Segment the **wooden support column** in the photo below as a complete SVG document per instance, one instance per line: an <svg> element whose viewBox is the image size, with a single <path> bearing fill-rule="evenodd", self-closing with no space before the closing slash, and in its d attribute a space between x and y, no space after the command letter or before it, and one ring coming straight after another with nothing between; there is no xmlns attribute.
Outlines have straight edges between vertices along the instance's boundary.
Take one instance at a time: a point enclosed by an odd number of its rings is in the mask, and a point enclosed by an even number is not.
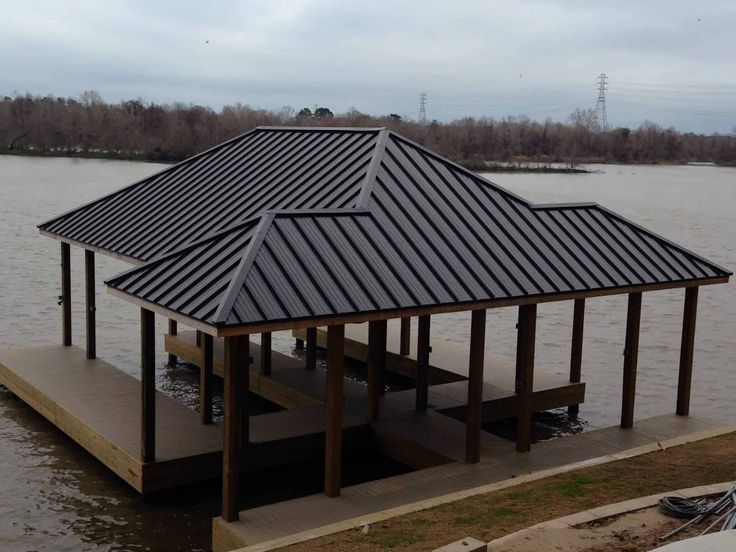
<svg viewBox="0 0 736 552"><path fill-rule="evenodd" d="M250 354L250 342L248 339L248 355L244 360L244 364L238 367L239 371L239 381L240 397L239 401L240 425L240 445L242 450L250 444L250 400L250 366L253 362L253 358Z"/></svg>
<svg viewBox="0 0 736 552"><path fill-rule="evenodd" d="M94 260L95 256L93 251L85 250L85 287L86 309L86 355L88 359L92 359L96 358L96 316L95 293L95 267Z"/></svg>
<svg viewBox="0 0 736 552"><path fill-rule="evenodd" d="M213 377L214 357L213 336L206 334L202 334L202 340L200 370L199 409L201 424L212 424L213 386Z"/></svg>
<svg viewBox="0 0 736 552"><path fill-rule="evenodd" d="M386 368L387 320L369 322L367 373L368 401L368 417L369 421L374 421L378 419L379 415L379 400L382 393L384 378L383 374Z"/></svg>
<svg viewBox="0 0 736 552"><path fill-rule="evenodd" d="M401 319L400 334L400 355L410 355L411 325L411 317L406 317Z"/></svg>
<svg viewBox="0 0 736 552"><path fill-rule="evenodd" d="M202 346L202 333L200 330L196 330L195 337L195 343L198 348Z"/></svg>
<svg viewBox="0 0 736 552"><path fill-rule="evenodd" d="M480 461L480 444L482 417L482 400L485 344L486 309L472 310L469 361L468 398L466 428L466 462L472 464Z"/></svg>
<svg viewBox="0 0 736 552"><path fill-rule="evenodd" d="M70 245L62 241L61 246L61 293L60 300L62 308L62 342L64 346L72 346L72 313L71 290L71 272Z"/></svg>
<svg viewBox="0 0 736 552"><path fill-rule="evenodd" d="M517 415L517 434L516 449L520 452L527 452L531 449L533 410L532 405L535 350L536 317L537 309L537 304L519 306L517 358L517 369L519 389L517 393L518 400Z"/></svg>
<svg viewBox="0 0 736 552"><path fill-rule="evenodd" d="M415 410L419 412L425 412L427 409L428 396L429 374L430 336L430 315L418 316L417 362L416 369L416 385Z"/></svg>
<svg viewBox="0 0 736 552"><path fill-rule="evenodd" d="M304 340L296 338L295 343L296 341L295 345L297 350L303 350L305 345L304 342Z"/></svg>
<svg viewBox="0 0 736 552"><path fill-rule="evenodd" d="M260 361L260 367L262 375L271 375L272 367L272 336L271 332L265 332L261 334Z"/></svg>
<svg viewBox="0 0 736 552"><path fill-rule="evenodd" d="M624 356L621 428L629 428L633 427L638 355L642 297L641 292L629 293Z"/></svg>
<svg viewBox="0 0 736 552"><path fill-rule="evenodd" d="M577 383L581 382L582 360L583 341L584 327L585 303L585 298L581 298L574 301L573 325L572 330L571 356L570 367L570 383ZM579 405L568 405L568 413L571 415L577 415L579 411Z"/></svg>
<svg viewBox="0 0 736 552"><path fill-rule="evenodd" d="M155 323L154 312L141 308L141 387L142 391L141 402L141 455L143 462L151 462L155 460L155 377Z"/></svg>
<svg viewBox="0 0 736 552"><path fill-rule="evenodd" d="M677 415L685 416L689 415L689 411L691 387L694 347L698 297L699 287L686 287L683 320L680 360L676 411Z"/></svg>
<svg viewBox="0 0 736 552"><path fill-rule="evenodd" d="M241 420L242 412L246 405L241 405L243 394L240 386L249 380L247 373L244 369L249 366L249 336L225 336L224 351L223 382L224 416L223 427L224 431L223 446L223 477L222 516L225 521L230 522L238 520L239 516L239 500L241 441Z"/></svg>
<svg viewBox="0 0 736 552"><path fill-rule="evenodd" d="M306 328L306 369L316 369L316 360L317 338L317 327Z"/></svg>
<svg viewBox="0 0 736 552"><path fill-rule="evenodd" d="M176 320L168 319L168 332L170 336L176 336L178 332L178 326ZM176 367L178 359L176 355L169 353L168 356L168 365L171 367Z"/></svg>
<svg viewBox="0 0 736 552"><path fill-rule="evenodd" d="M343 388L344 348L344 338L345 330L344 325L328 326L327 349L328 362L327 367L326 409L325 483L324 493L330 497L336 497L340 495L341 480L342 446L342 422Z"/></svg>

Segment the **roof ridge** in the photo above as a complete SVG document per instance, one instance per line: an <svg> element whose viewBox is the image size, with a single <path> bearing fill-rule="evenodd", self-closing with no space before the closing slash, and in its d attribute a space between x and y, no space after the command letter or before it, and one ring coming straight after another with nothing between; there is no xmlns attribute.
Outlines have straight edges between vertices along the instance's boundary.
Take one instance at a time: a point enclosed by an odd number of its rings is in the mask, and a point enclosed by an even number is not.
<svg viewBox="0 0 736 552"><path fill-rule="evenodd" d="M139 270L149 268L200 245L208 241L214 240L241 227L246 227L252 225L261 215L257 217L252 217L243 221L236 223L225 228L211 233L203 237L188 243L180 247L149 260L140 265L131 268L115 275L103 282L107 285L121 278L129 276Z"/></svg>
<svg viewBox="0 0 736 552"><path fill-rule="evenodd" d="M491 187L497 191L506 195L528 206L533 205L530 201L524 198L486 178L481 176L474 172L453 161L406 137L391 130L388 130L392 137L422 151L429 156L458 170L475 180Z"/></svg>
<svg viewBox="0 0 736 552"><path fill-rule="evenodd" d="M217 324L224 324L227 320L229 315L257 254L275 217L274 213L264 213L262 216L255 233L251 238L249 244L245 249L240 262L229 284L219 305L212 318L212 323Z"/></svg>
<svg viewBox="0 0 736 552"><path fill-rule="evenodd" d="M256 127L246 132L242 133L183 160L168 166L141 179L109 193L96 198L88 202L55 216L41 223L37 224L37 228L41 229L50 224L68 216L73 213L84 210L93 205L138 186L166 172L187 164L205 155L232 143L258 131L260 127Z"/></svg>
<svg viewBox="0 0 736 552"><path fill-rule="evenodd" d="M678 244L664 237L657 233L650 230L627 218L601 205L596 204L597 209L609 217L614 218L627 225L651 237L662 244L671 247L687 256L693 259L706 264L729 275L733 275L733 272L718 264L697 254L689 249Z"/></svg>
<svg viewBox="0 0 736 552"><path fill-rule="evenodd" d="M386 129L386 127L340 127L318 126L299 126L287 125L283 126L273 125L264 125L255 127L255 130L298 131L325 131L348 132L379 132Z"/></svg>
<svg viewBox="0 0 736 552"><path fill-rule="evenodd" d="M383 154L386 150L386 144L388 141L391 131L384 127L378 134L378 138L374 147L370 162L363 178L363 183L360 188L360 193L358 196L358 201L354 204L358 207L367 207L373 190L373 186L376 180L376 175L383 159Z"/></svg>

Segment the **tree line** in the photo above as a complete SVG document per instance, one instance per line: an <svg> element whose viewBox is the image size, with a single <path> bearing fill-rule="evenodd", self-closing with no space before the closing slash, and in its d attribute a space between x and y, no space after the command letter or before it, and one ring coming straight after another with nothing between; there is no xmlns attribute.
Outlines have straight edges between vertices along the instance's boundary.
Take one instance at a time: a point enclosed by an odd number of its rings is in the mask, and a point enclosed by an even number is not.
<svg viewBox="0 0 736 552"><path fill-rule="evenodd" d="M277 111L257 109L239 103L217 110L201 105L147 103L141 100L130 100L112 104L104 101L96 91L86 91L77 98L66 98L20 94L0 99L0 153L95 156L162 161L178 161L259 125L324 126L385 126L454 160L472 168L481 169L490 161L507 163L526 162L541 164L564 163L571 167L587 162L656 163L712 162L725 165L736 165L736 135L710 135L682 132L646 121L637 128L615 128L602 130L597 127L594 110L576 109L565 122L535 121L523 116L499 119L466 117L445 123L434 121L423 125L396 115L374 116L352 109L346 113L335 114L327 107L295 109L287 107Z"/></svg>

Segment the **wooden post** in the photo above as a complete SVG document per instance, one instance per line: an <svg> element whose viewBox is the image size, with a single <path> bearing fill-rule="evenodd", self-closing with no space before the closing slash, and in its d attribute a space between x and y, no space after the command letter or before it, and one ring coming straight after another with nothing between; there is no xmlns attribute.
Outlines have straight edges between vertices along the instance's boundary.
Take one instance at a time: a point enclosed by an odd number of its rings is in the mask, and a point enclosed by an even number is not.
<svg viewBox="0 0 736 552"><path fill-rule="evenodd" d="M195 337L195 343L198 348L202 346L202 333L200 330L196 330Z"/></svg>
<svg viewBox="0 0 736 552"><path fill-rule="evenodd" d="M297 350L303 350L304 348L304 340L298 338L294 341L296 341L295 345Z"/></svg>
<svg viewBox="0 0 736 552"><path fill-rule="evenodd" d="M238 366L239 374L239 381L240 397L239 401L240 431L240 442L241 450L250 443L250 426L249 422L250 412L250 366L253 362L253 358L250 354L250 342L248 338L248 355L245 357L242 365Z"/></svg>
<svg viewBox="0 0 736 552"><path fill-rule="evenodd" d="M271 332L265 332L261 334L260 359L260 367L262 375L271 375L272 367L272 336Z"/></svg>
<svg viewBox="0 0 736 552"><path fill-rule="evenodd" d="M469 361L468 399L466 426L466 462L472 464L480 461L480 444L482 417L482 405L486 318L486 309L472 310Z"/></svg>
<svg viewBox="0 0 736 552"><path fill-rule="evenodd" d="M384 380L382 374L386 368L387 320L369 322L368 348L367 369L368 403L368 417L369 421L374 421L378 419L379 415L379 399L382 394L381 389Z"/></svg>
<svg viewBox="0 0 736 552"><path fill-rule="evenodd" d="M199 409L201 424L212 424L213 382L214 350L213 345L213 336L203 333L202 340L200 370L200 382L199 397L200 405Z"/></svg>
<svg viewBox="0 0 736 552"><path fill-rule="evenodd" d="M574 299L574 306L571 350L570 373L570 383L577 383L581 382L582 358L584 326L585 304L585 298ZM576 416L579 412L579 405L568 405L568 413Z"/></svg>
<svg viewBox="0 0 736 552"><path fill-rule="evenodd" d="M517 411L517 434L516 449L520 452L527 452L531 449L532 432L533 410L532 404L535 349L536 318L537 304L519 306L517 361L517 372L519 376L519 384L520 388L517 395L518 404Z"/></svg>
<svg viewBox="0 0 736 552"><path fill-rule="evenodd" d="M223 382L224 416L223 427L224 431L223 444L223 477L222 516L225 521L230 522L239 520L239 500L241 441L241 414L243 406L241 402L242 394L240 387L243 379L248 380L249 378L242 378L243 368L249 365L249 337L245 335L225 336L224 351Z"/></svg>
<svg viewBox="0 0 736 552"><path fill-rule="evenodd" d="M154 312L141 307L141 384L142 394L141 407L141 455L143 462L151 462L155 460L155 408L156 404L155 397L156 392L155 385L155 325Z"/></svg>
<svg viewBox="0 0 736 552"><path fill-rule="evenodd" d="M311 328L307 328L306 333L306 369L316 369L316 359L317 337L317 330L316 326Z"/></svg>
<svg viewBox="0 0 736 552"><path fill-rule="evenodd" d="M410 355L411 325L411 317L406 317L401 319L400 334L400 355Z"/></svg>
<svg viewBox="0 0 736 552"><path fill-rule="evenodd" d="M86 309L86 355L88 359L92 359L96 358L96 316L95 293L95 275L94 252L89 250L85 250L85 287Z"/></svg>
<svg viewBox="0 0 736 552"><path fill-rule="evenodd" d="M61 246L61 295L60 299L62 308L62 342L64 346L72 346L72 313L71 290L71 272L70 245L62 241Z"/></svg>
<svg viewBox="0 0 736 552"><path fill-rule="evenodd" d="M698 293L699 287L686 287L684 309L679 372L676 413L681 416L685 416L689 415L689 410L692 374L696 320L697 313Z"/></svg>
<svg viewBox="0 0 736 552"><path fill-rule="evenodd" d="M176 320L168 319L168 332L170 336L176 336L178 332L178 326ZM178 359L177 359L176 355L169 353L168 356L168 365L172 367L176 367Z"/></svg>
<svg viewBox="0 0 736 552"><path fill-rule="evenodd" d="M416 369L416 385L415 408L416 412L425 412L427 409L428 395L429 373L430 337L430 315L418 316L417 362Z"/></svg>
<svg viewBox="0 0 736 552"><path fill-rule="evenodd" d="M341 480L342 442L343 372L344 362L344 325L328 326L327 349L328 360L327 367L326 414L325 480L324 493L330 497L336 497L340 495Z"/></svg>
<svg viewBox="0 0 736 552"><path fill-rule="evenodd" d="M641 292L629 293L624 358L621 428L633 428L638 352L640 327L642 296Z"/></svg>

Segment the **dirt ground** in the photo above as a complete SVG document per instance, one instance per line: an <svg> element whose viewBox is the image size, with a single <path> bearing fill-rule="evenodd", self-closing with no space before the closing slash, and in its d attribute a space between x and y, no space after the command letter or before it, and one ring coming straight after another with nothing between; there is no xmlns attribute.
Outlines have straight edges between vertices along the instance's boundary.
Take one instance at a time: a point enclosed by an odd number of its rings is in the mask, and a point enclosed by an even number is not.
<svg viewBox="0 0 736 552"><path fill-rule="evenodd" d="M688 521L670 518L660 513L657 507L653 507L601 520L573 528L544 528L505 542L500 546L489 547L489 552L538 552L542 550L552 552L647 552L660 546L698 535L709 523L690 527L663 543L659 538Z"/></svg>
<svg viewBox="0 0 736 552"><path fill-rule="evenodd" d="M666 491L733 480L736 476L736 432L725 435L580 470L465 499L371 525L367 531L357 529L326 536L285 548L290 552L401 550L414 551L428 551L468 536L484 541L489 541L535 524L599 506Z"/></svg>

